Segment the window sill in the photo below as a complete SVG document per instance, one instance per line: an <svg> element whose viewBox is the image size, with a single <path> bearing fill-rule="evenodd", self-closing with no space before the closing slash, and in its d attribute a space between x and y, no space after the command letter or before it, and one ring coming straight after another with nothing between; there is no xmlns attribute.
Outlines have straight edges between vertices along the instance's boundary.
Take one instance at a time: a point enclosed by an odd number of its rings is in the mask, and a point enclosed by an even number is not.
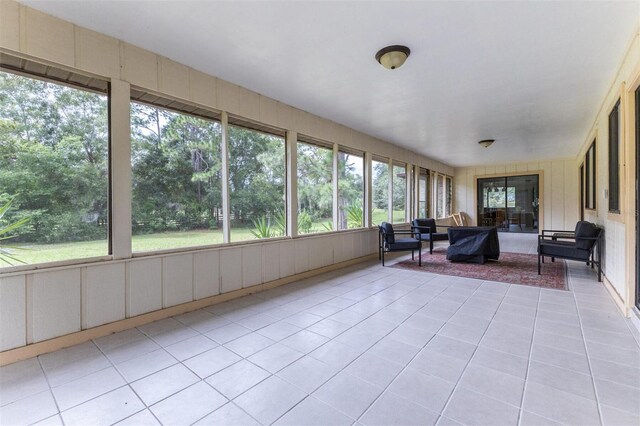
<svg viewBox="0 0 640 426"><path fill-rule="evenodd" d="M113 256L107 255L108 256L103 256L78 259L74 259L41 263L24 265L9 266L0 268L0 276L8 276L28 272L33 272L42 270L46 270L54 268L60 268L64 269L74 267L85 266L111 260L114 260Z"/></svg>

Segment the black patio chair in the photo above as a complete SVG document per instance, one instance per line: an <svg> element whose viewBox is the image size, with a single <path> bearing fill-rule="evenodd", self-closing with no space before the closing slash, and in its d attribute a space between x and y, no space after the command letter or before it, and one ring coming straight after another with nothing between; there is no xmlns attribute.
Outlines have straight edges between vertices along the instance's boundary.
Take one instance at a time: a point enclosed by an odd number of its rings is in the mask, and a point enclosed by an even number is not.
<svg viewBox="0 0 640 426"><path fill-rule="evenodd" d="M538 274L541 275L541 263L544 263L544 257L551 257L552 263L557 258L587 262L585 263L593 268L597 264L598 272L598 281L602 282L601 259L601 252L603 229L598 227L594 224L586 221L578 221L574 231L544 230L538 237Z"/></svg>
<svg viewBox="0 0 640 426"><path fill-rule="evenodd" d="M417 249L419 256L419 266L421 266L421 250L422 244L420 240L414 237L414 233L411 231L394 231L393 227L390 223L384 222L379 227L379 258L382 262L382 266L384 266L384 256L386 252L411 251L412 255L412 260L415 260L415 252ZM408 235L411 237L397 238L396 235Z"/></svg>
<svg viewBox="0 0 640 426"><path fill-rule="evenodd" d="M414 219L412 222L412 230L418 239L429 242L430 254L433 252L433 241L448 241L449 239L448 232L438 232L435 219ZM442 226L440 227L448 228L448 226Z"/></svg>

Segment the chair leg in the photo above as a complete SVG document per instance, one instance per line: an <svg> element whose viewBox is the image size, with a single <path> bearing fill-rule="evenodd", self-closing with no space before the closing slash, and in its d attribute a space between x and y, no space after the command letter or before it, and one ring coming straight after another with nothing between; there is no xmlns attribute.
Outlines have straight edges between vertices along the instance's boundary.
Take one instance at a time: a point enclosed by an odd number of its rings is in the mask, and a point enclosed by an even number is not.
<svg viewBox="0 0 640 426"><path fill-rule="evenodd" d="M421 266L421 245L420 245L418 250L419 256L419 266Z"/></svg>
<svg viewBox="0 0 640 426"><path fill-rule="evenodd" d="M412 250L412 260L415 260L415 250Z"/></svg>
<svg viewBox="0 0 640 426"><path fill-rule="evenodd" d="M385 265L384 251L383 249L381 255L382 264L383 268Z"/></svg>
<svg viewBox="0 0 640 426"><path fill-rule="evenodd" d="M538 275L541 275L541 257L539 253L538 256ZM542 259L544 259L543 256Z"/></svg>
<svg viewBox="0 0 640 426"><path fill-rule="evenodd" d="M432 254L433 250L433 240L430 240L430 254Z"/></svg>

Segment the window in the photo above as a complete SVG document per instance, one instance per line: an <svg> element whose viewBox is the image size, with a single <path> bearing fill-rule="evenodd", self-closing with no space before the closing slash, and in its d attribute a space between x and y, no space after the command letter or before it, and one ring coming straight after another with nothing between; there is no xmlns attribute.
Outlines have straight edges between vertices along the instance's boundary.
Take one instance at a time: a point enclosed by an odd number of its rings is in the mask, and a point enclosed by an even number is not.
<svg viewBox="0 0 640 426"><path fill-rule="evenodd" d="M405 164L401 163L394 163L393 165L392 188L392 223L402 223L406 222L406 212L407 182L407 169Z"/></svg>
<svg viewBox="0 0 640 426"><path fill-rule="evenodd" d="M0 208L8 207L0 219L0 253L0 267L74 259L108 255L109 183L108 175L109 153L108 104L107 91L98 92L0 71Z"/></svg>
<svg viewBox="0 0 640 426"><path fill-rule="evenodd" d="M452 178L448 176L445 179L445 216L450 216L452 213L452 190L453 192ZM515 194L512 201L515 206Z"/></svg>
<svg viewBox="0 0 640 426"><path fill-rule="evenodd" d="M388 161L372 159L372 190L373 194L372 203L372 222L374 225L378 225L389 220L389 165Z"/></svg>
<svg viewBox="0 0 640 426"><path fill-rule="evenodd" d="M419 179L418 198L418 218L427 218L429 213L428 205L429 195L429 171L425 169L420 169Z"/></svg>
<svg viewBox="0 0 640 426"><path fill-rule="evenodd" d="M328 147L299 141L297 145L297 163L298 221L298 234L306 234L333 230L333 149Z"/></svg>
<svg viewBox="0 0 640 426"><path fill-rule="evenodd" d="M131 108L132 192L132 248L134 252L142 252L223 243L222 229L221 126L219 122L150 105L133 102Z"/></svg>
<svg viewBox="0 0 640 426"><path fill-rule="evenodd" d="M436 177L436 218L441 218L445 217L444 204L444 194L445 188L444 184L445 184L443 175L438 174Z"/></svg>
<svg viewBox="0 0 640 426"><path fill-rule="evenodd" d="M596 162L595 139L586 154L585 163L585 179L586 183L585 206L588 209L596 209Z"/></svg>
<svg viewBox="0 0 640 426"><path fill-rule="evenodd" d="M609 212L614 213L620 213L619 189L620 185L619 180L620 176L619 163L620 138L619 137L620 129L619 110L620 100L618 100L609 116L609 200Z"/></svg>
<svg viewBox="0 0 640 426"><path fill-rule="evenodd" d="M285 138L243 127L230 125L229 130L229 184L231 223L231 241L238 241L276 237L286 235L285 150Z"/></svg>
<svg viewBox="0 0 640 426"><path fill-rule="evenodd" d="M364 221L363 210L364 208L364 180L363 169L364 163L362 155L340 151L338 154L338 228L340 230L364 227Z"/></svg>

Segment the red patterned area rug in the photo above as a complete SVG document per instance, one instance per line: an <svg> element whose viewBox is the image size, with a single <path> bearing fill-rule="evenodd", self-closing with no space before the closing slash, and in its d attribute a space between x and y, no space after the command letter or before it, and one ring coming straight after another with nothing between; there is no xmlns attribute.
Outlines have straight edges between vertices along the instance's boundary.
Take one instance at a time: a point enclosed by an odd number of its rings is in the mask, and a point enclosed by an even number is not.
<svg viewBox="0 0 640 426"><path fill-rule="evenodd" d="M489 261L484 264L453 262L446 260L446 248L436 248L432 254L427 253L422 255L422 267L418 266L417 259L414 261L410 259L397 263L393 267L446 275L517 284L564 290L568 290L566 275L566 261L559 259L552 263L548 257L542 267L542 275L537 275L537 254L508 253L502 252L498 261Z"/></svg>

